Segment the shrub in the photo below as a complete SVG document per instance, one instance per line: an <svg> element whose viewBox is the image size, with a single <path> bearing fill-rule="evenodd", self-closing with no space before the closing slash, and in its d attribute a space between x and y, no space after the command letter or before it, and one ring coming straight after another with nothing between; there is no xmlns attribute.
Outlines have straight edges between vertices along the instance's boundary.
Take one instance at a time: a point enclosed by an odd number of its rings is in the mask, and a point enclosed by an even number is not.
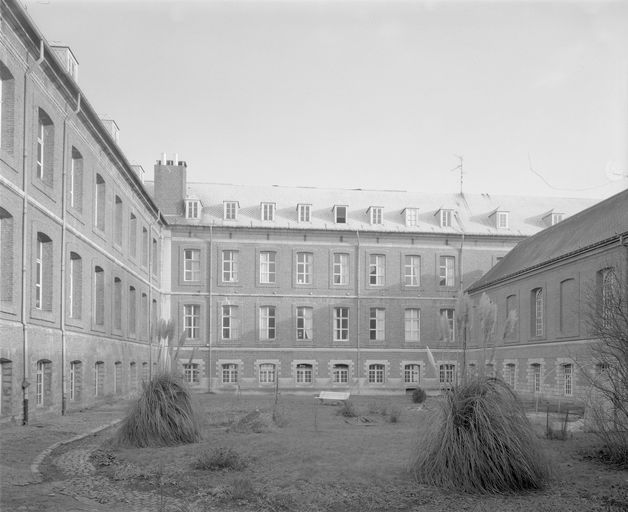
<svg viewBox="0 0 628 512"><path fill-rule="evenodd" d="M234 500L245 500L249 499L254 496L255 492L253 485L250 479L245 477L236 478L229 487L228 492L229 496Z"/></svg>
<svg viewBox="0 0 628 512"><path fill-rule="evenodd" d="M356 417L359 415L355 406L350 400L346 400L341 408L337 411L337 415L350 418Z"/></svg>
<svg viewBox="0 0 628 512"><path fill-rule="evenodd" d="M401 408L397 406L391 406L386 412L386 420L390 423L396 423L399 421L401 414Z"/></svg>
<svg viewBox="0 0 628 512"><path fill-rule="evenodd" d="M186 387L173 373L161 372L156 375L147 383L142 384L142 392L123 421L116 435L117 441L122 446L142 447L157 446L171 446L181 444L198 442L201 437L197 416L193 408L190 394Z"/></svg>
<svg viewBox="0 0 628 512"><path fill-rule="evenodd" d="M533 430L517 397L504 382L491 378L477 378L460 387L454 389L440 402L441 406L433 413L436 417L427 422L427 428L420 433L410 467L417 481L438 486L479 493L494 493L543 488L549 476L549 466Z"/></svg>
<svg viewBox="0 0 628 512"><path fill-rule="evenodd" d="M215 471L216 470L233 470L237 471L246 468L246 461L241 455L231 448L227 447L217 447L208 452L204 452L199 456L194 465L195 469Z"/></svg>
<svg viewBox="0 0 628 512"><path fill-rule="evenodd" d="M421 404L425 401L427 396L425 391L421 388L416 388L412 393L412 399L413 403Z"/></svg>

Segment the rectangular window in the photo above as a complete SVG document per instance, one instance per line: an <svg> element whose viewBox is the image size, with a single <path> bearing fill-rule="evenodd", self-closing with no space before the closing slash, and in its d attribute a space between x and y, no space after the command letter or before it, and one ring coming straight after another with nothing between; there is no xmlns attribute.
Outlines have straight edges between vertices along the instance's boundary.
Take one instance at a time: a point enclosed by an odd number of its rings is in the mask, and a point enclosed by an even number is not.
<svg viewBox="0 0 628 512"><path fill-rule="evenodd" d="M234 201L224 201L224 220L237 220L237 209L238 203Z"/></svg>
<svg viewBox="0 0 628 512"><path fill-rule="evenodd" d="M332 375L333 373L333 384L343 384L348 383L349 369L348 365L344 364L337 364L333 366Z"/></svg>
<svg viewBox="0 0 628 512"><path fill-rule="evenodd" d="M276 336L276 325L275 306L263 306L259 308L259 332L260 340L275 340Z"/></svg>
<svg viewBox="0 0 628 512"><path fill-rule="evenodd" d="M311 205L307 204L299 204L297 208L298 215L298 221L301 222L311 222Z"/></svg>
<svg viewBox="0 0 628 512"><path fill-rule="evenodd" d="M404 366L404 381L406 384L413 383L417 384L420 383L420 366L417 364L408 364Z"/></svg>
<svg viewBox="0 0 628 512"><path fill-rule="evenodd" d="M94 272L94 323L99 326L104 326L105 308L105 275L104 270L100 267L96 265Z"/></svg>
<svg viewBox="0 0 628 512"><path fill-rule="evenodd" d="M512 389L515 389L515 384L516 368L515 364L510 363L506 365L504 379L507 383Z"/></svg>
<svg viewBox="0 0 628 512"><path fill-rule="evenodd" d="M348 283L349 267L349 254L343 253L333 253L333 285L345 285Z"/></svg>
<svg viewBox="0 0 628 512"><path fill-rule="evenodd" d="M147 229L144 226L142 229L142 257L141 261L143 266L147 267L148 265L149 238Z"/></svg>
<svg viewBox="0 0 628 512"><path fill-rule="evenodd" d="M440 309L441 327L441 333L443 341L455 341L455 310L451 308Z"/></svg>
<svg viewBox="0 0 628 512"><path fill-rule="evenodd" d="M385 255L369 255L369 284L375 286L383 286L385 283Z"/></svg>
<svg viewBox="0 0 628 512"><path fill-rule="evenodd" d="M238 251L232 250L223 250L222 253L222 278L223 282L228 283L234 283L238 282Z"/></svg>
<svg viewBox="0 0 628 512"><path fill-rule="evenodd" d="M274 252L264 251L260 253L260 284L270 284L275 283L276 277L276 255Z"/></svg>
<svg viewBox="0 0 628 512"><path fill-rule="evenodd" d="M405 213L405 222L407 227L417 226L418 224L418 209L416 208L406 208Z"/></svg>
<svg viewBox="0 0 628 512"><path fill-rule="evenodd" d="M122 328L122 282L120 278L114 276L113 293L113 301L112 305L113 313L113 325L114 329L120 331Z"/></svg>
<svg viewBox="0 0 628 512"><path fill-rule="evenodd" d="M42 301L43 293L43 283L44 249L44 242L38 238L36 247L35 274L35 308L39 309L43 309L43 299Z"/></svg>
<svg viewBox="0 0 628 512"><path fill-rule="evenodd" d="M37 138L37 162L36 160L37 178L44 180L44 166L45 132L45 128L44 121L41 114L38 121Z"/></svg>
<svg viewBox="0 0 628 512"><path fill-rule="evenodd" d="M200 378L199 365L196 363L183 363L184 380L189 384L194 384L200 382Z"/></svg>
<svg viewBox="0 0 628 512"><path fill-rule="evenodd" d="M412 308L405 310L405 316L404 320L405 330L405 342L416 342L420 341L420 310Z"/></svg>
<svg viewBox="0 0 628 512"><path fill-rule="evenodd" d="M106 206L105 202L106 200L106 183L100 174L96 174L96 188L94 198L94 223L97 229L103 232L105 231L106 219L106 212L105 214Z"/></svg>
<svg viewBox="0 0 628 512"><path fill-rule="evenodd" d="M83 159L81 153L76 148L72 147L72 155L69 180L68 181L68 185L69 207L82 212L82 198L83 176Z"/></svg>
<svg viewBox="0 0 628 512"><path fill-rule="evenodd" d="M184 249L183 254L184 265L183 272L183 280L187 282L195 282L200 281L200 255L201 251L198 249Z"/></svg>
<svg viewBox="0 0 628 512"><path fill-rule="evenodd" d="M541 364L532 364L532 377L533 385L532 385L534 393L540 393L541 389Z"/></svg>
<svg viewBox="0 0 628 512"><path fill-rule="evenodd" d="M200 201L196 200L185 200L185 217L189 219L198 219L200 216Z"/></svg>
<svg viewBox="0 0 628 512"><path fill-rule="evenodd" d="M233 363L222 364L222 384L234 384L238 382L238 365Z"/></svg>
<svg viewBox="0 0 628 512"><path fill-rule="evenodd" d="M333 341L345 341L349 339L349 307L334 307L333 330Z"/></svg>
<svg viewBox="0 0 628 512"><path fill-rule="evenodd" d="M184 330L188 339L198 339L200 336L200 305L184 305Z"/></svg>
<svg viewBox="0 0 628 512"><path fill-rule="evenodd" d="M129 328L129 335L133 337L136 335L136 313L137 299L136 290L133 286L129 286L129 314L128 318Z"/></svg>
<svg viewBox="0 0 628 512"><path fill-rule="evenodd" d="M370 220L371 224L382 224L383 222L383 208L381 207L371 207L370 210Z"/></svg>
<svg viewBox="0 0 628 512"><path fill-rule="evenodd" d="M544 334L544 304L543 289L539 288L532 291L532 331L535 337L542 337Z"/></svg>
<svg viewBox="0 0 628 512"><path fill-rule="evenodd" d="M406 255L404 258L404 282L406 286L420 286L420 256L414 255Z"/></svg>
<svg viewBox="0 0 628 512"><path fill-rule="evenodd" d="M296 382L299 384L312 384L312 379L313 370L311 364L297 364L296 369Z"/></svg>
<svg viewBox="0 0 628 512"><path fill-rule="evenodd" d="M440 256L439 261L439 285L442 286L453 287L455 284L455 257L451 256Z"/></svg>
<svg viewBox="0 0 628 512"><path fill-rule="evenodd" d="M385 308L370 308L369 335L369 339L372 341L383 341L385 338Z"/></svg>
<svg viewBox="0 0 628 512"><path fill-rule="evenodd" d="M81 371L81 363L78 361L74 361L70 363L70 400L75 401L80 399L80 393Z"/></svg>
<svg viewBox="0 0 628 512"><path fill-rule="evenodd" d="M335 217L335 222L338 224L342 223L343 224L347 222L347 207L345 206L338 206L338 205L334 207Z"/></svg>
<svg viewBox="0 0 628 512"><path fill-rule="evenodd" d="M297 340L313 340L313 309L310 307L297 306L296 311L296 328Z"/></svg>
<svg viewBox="0 0 628 512"><path fill-rule="evenodd" d="M453 211L448 209L441 209L440 212L440 223L441 227L451 227L452 223Z"/></svg>
<svg viewBox="0 0 628 512"><path fill-rule="evenodd" d="M441 364L439 370L439 380L441 384L449 384L454 383L455 373L455 364Z"/></svg>
<svg viewBox="0 0 628 512"><path fill-rule="evenodd" d="M240 324L238 307L233 305L222 305L222 339L229 340L234 340L239 338L240 334Z"/></svg>
<svg viewBox="0 0 628 512"><path fill-rule="evenodd" d="M137 253L137 219L135 215L131 212L129 223L129 250L131 257L135 258Z"/></svg>
<svg viewBox="0 0 628 512"><path fill-rule="evenodd" d="M508 222L509 218L508 212L497 212L496 215L496 227L499 229L507 229L509 224Z"/></svg>
<svg viewBox="0 0 628 512"><path fill-rule="evenodd" d="M275 203L261 203L261 220L266 221L274 221L275 217Z"/></svg>
<svg viewBox="0 0 628 512"><path fill-rule="evenodd" d="M118 246L122 245L123 226L123 203L120 197L116 195L114 202L114 241Z"/></svg>
<svg viewBox="0 0 628 512"><path fill-rule="evenodd" d="M563 367L563 382L564 386L563 390L565 396L572 396L573 392L573 368L571 364L564 364Z"/></svg>
<svg viewBox="0 0 628 512"><path fill-rule="evenodd" d="M69 281L68 286L68 309L71 318L77 319L81 319L82 291L82 258L77 254L71 251L70 256Z"/></svg>
<svg viewBox="0 0 628 512"><path fill-rule="evenodd" d="M259 383L274 383L276 376L276 369L274 364L265 364L259 364Z"/></svg>
<svg viewBox="0 0 628 512"><path fill-rule="evenodd" d="M296 254L297 259L296 280L297 284L312 284L312 267L313 255L310 253L300 252Z"/></svg>
<svg viewBox="0 0 628 512"><path fill-rule="evenodd" d="M368 372L368 383L385 383L385 365L381 364L370 364Z"/></svg>

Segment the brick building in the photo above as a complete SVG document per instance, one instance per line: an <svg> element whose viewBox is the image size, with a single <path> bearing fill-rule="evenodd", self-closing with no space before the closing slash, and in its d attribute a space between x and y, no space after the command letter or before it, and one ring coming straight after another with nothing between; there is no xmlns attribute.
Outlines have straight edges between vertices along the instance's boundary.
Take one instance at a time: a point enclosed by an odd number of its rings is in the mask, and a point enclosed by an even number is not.
<svg viewBox="0 0 628 512"><path fill-rule="evenodd" d="M469 362L477 371L486 364L492 365L488 372L499 374L522 394L584 398L589 390L589 382L582 372L596 372L596 362L591 351L592 344L598 342L590 335L587 320L588 313L602 314L605 309L604 298L609 296L610 287L620 286L625 294L628 287L628 189L585 210L574 216L523 241L500 262L468 290L476 305L485 292L497 306L497 320L494 339L495 349L484 350L480 348L477 317L468 355Z"/></svg>
<svg viewBox="0 0 628 512"><path fill-rule="evenodd" d="M160 301L160 252L163 222L137 174L117 145L115 123L100 120L77 84L78 63L69 48L50 46L17 1L1 1L0 70L2 100L0 114L0 376L1 388L0 413L3 419L83 407L107 395L124 395L137 388L139 379L149 374L154 357L149 348L150 320L157 318Z"/></svg>
<svg viewBox="0 0 628 512"><path fill-rule="evenodd" d="M461 346L455 335L455 309L459 291L472 284L520 241L582 208L591 201L557 198L492 197L488 195L420 194L398 191L344 190L270 186L264 187L187 183L187 163L164 157L155 166L154 198L169 226L164 244L164 295L167 299L164 309L176 323L178 332L186 331L188 340L179 362L189 381L200 389L227 390L273 389L276 382L282 389L303 390L337 387L365 393L400 391L420 385L435 386L454 378ZM429 366L426 346L437 358L438 372Z"/></svg>

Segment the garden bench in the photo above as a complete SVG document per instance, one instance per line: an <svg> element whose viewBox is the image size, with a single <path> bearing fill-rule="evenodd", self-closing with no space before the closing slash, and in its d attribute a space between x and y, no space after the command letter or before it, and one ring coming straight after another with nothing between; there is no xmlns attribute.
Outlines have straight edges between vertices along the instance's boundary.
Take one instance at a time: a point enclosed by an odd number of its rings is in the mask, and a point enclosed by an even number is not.
<svg viewBox="0 0 628 512"><path fill-rule="evenodd" d="M321 403L326 400L333 401L339 401L343 402L349 399L351 393L347 392L323 391L322 391L316 397Z"/></svg>

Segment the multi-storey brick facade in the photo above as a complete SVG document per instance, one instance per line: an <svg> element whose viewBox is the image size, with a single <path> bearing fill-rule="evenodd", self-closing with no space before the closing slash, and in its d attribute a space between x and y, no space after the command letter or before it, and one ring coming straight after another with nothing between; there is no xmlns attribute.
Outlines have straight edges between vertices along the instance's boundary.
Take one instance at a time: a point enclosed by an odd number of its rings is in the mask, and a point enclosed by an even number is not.
<svg viewBox="0 0 628 512"><path fill-rule="evenodd" d="M597 371L592 345L599 342L590 333L589 314L603 314L604 305L599 303L608 287L617 285L624 295L628 289L628 191L624 191L522 242L494 268L470 288L470 293L477 305L484 292L497 306L497 321L493 338L487 350L480 348L479 317L474 322L475 331L469 344L468 360L478 372L485 364L492 364L490 370L511 382L517 391L526 394L583 399L590 390L591 377Z"/></svg>
<svg viewBox="0 0 628 512"><path fill-rule="evenodd" d="M145 192L141 181L120 150L110 131L98 118L75 81L77 64L67 48L55 49L49 45L17 2L3 0L0 33L1 121L0 158L0 270L1 288L0 317L1 417L23 417L84 407L107 395L124 395L136 389L143 374L148 374L154 359L149 347L150 321L157 317L160 300L160 251L163 223L151 198Z"/></svg>
<svg viewBox="0 0 628 512"><path fill-rule="evenodd" d="M215 391L273 389L276 383L283 389L304 390L332 387L351 388L353 392L401 391L418 385L438 386L441 379L449 380L460 356L460 343L455 338L455 310L459 292L484 274L520 240L544 228L549 209L571 214L589 202L552 198L539 199L507 197L414 194L405 192L244 186L186 183L187 163L163 159L155 166L154 196L169 225L164 256L172 273L164 284L176 330L189 335L179 361L194 386ZM437 370L428 363L427 346L437 358Z"/></svg>

